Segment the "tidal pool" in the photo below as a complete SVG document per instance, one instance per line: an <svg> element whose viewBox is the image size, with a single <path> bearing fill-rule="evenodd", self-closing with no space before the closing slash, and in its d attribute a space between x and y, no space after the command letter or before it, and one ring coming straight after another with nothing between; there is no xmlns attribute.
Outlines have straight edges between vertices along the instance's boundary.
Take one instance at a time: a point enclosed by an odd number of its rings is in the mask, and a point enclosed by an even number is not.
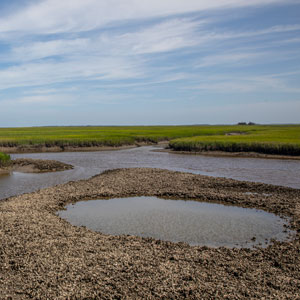
<svg viewBox="0 0 300 300"><path fill-rule="evenodd" d="M269 245L272 239L283 241L287 239L292 232L286 229L287 221L273 214L260 210L194 201L161 199L156 197L134 197L130 198L119 198L83 201L68 205L65 210L57 212L60 217L77 226L85 226L90 229L112 235L132 235L146 237L175 242L185 242L191 245L204 245L212 247L244 247L251 248L255 246L265 247Z"/></svg>

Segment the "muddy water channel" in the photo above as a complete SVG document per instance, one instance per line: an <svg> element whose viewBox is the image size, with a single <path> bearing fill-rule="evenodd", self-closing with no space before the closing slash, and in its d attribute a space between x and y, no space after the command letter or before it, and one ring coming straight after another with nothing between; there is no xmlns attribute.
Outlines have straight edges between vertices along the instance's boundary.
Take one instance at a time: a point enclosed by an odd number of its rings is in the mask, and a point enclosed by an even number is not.
<svg viewBox="0 0 300 300"><path fill-rule="evenodd" d="M0 199L15 195L34 191L38 189L64 183L73 180L85 179L109 169L141 167L158 168L192 173L220 177L224 177L241 180L267 183L297 188L300 188L300 161L287 160L248 158L212 157L197 155L174 154L172 153L152 151L160 149L158 147L149 146L130 149L114 151L82 152L40 153L28 154L16 154L11 156L14 158L28 158L58 160L76 166L73 170L52 173L36 174L22 173L14 172L9 175L0 175Z"/></svg>
<svg viewBox="0 0 300 300"><path fill-rule="evenodd" d="M155 197L134 197L130 198L117 198L106 200L97 200L83 201L68 205L65 210L59 212L58 215L76 226L85 226L93 230L112 235L134 235L144 237L150 237L161 240L177 242L185 242L191 245L204 245L212 247L250 247L257 246L266 247L272 239L283 241L293 232L284 229L287 224L285 220L273 214L260 210L193 201L162 199Z"/></svg>

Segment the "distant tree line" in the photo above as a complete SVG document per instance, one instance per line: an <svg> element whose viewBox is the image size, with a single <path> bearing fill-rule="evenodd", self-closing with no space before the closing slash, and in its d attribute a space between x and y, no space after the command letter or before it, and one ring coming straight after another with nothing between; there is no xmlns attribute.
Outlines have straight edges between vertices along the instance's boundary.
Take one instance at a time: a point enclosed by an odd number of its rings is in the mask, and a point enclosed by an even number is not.
<svg viewBox="0 0 300 300"><path fill-rule="evenodd" d="M247 122L249 123L245 122L240 122L236 125L257 125L253 122Z"/></svg>

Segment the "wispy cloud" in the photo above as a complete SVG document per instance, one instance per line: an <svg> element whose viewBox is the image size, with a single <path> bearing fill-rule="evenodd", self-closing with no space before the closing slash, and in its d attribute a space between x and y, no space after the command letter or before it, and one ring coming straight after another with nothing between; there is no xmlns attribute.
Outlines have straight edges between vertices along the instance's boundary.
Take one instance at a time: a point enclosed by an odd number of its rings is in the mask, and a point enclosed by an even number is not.
<svg viewBox="0 0 300 300"><path fill-rule="evenodd" d="M63 94L39 95L35 95L25 96L19 97L7 98L1 101L1 105L5 105L7 107L16 107L16 105L24 106L25 105L30 105L28 106L37 105L42 106L65 105L70 105L76 101L75 97L69 94Z"/></svg>
<svg viewBox="0 0 300 300"><path fill-rule="evenodd" d="M201 62L194 67L200 68L202 67L217 66L224 65L224 64L232 66L232 65L236 66L237 65L244 65L248 64L253 63L253 60L257 60L259 58L267 57L268 53L254 53L249 52L241 53L235 52L233 53L222 54L214 55L209 55L203 58Z"/></svg>
<svg viewBox="0 0 300 300"><path fill-rule="evenodd" d="M203 22L195 21L187 19L174 19L169 21L168 21L155 25L151 27L134 33L130 33L122 35L121 38L124 42L128 42L131 46L132 51L137 54L148 53L166 52L183 48L195 46L199 43L196 33L199 28Z"/></svg>
<svg viewBox="0 0 300 300"><path fill-rule="evenodd" d="M57 0L46 0L38 3L34 2L26 7L6 17L2 17L0 21L0 32L13 32L17 31L43 34L67 32L76 32L92 30L112 22L165 16L177 14L181 14L212 9L220 9L238 7L257 6L278 3L296 2L287 0L254 0L250 1L244 0L213 0L209 1L203 0L191 0L187 1L175 0L153 0L149 6L149 0L104 0L100 1L96 0L67 0L63 1Z"/></svg>
<svg viewBox="0 0 300 300"><path fill-rule="evenodd" d="M82 52L89 47L89 39L72 39L74 40L66 39L64 40L60 39L58 40L54 40L42 42L37 42L24 44L13 48L10 55L7 59L9 59L12 61L29 61L41 59L54 56L58 56L74 54Z"/></svg>
<svg viewBox="0 0 300 300"><path fill-rule="evenodd" d="M213 76L206 78L202 78L199 83L192 86L187 87L188 89L203 90L213 91L215 93L245 93L261 91L261 92L266 91L278 92L293 93L300 93L300 88L296 86L290 86L286 81L275 74L268 75L262 76L249 76L241 74L223 77L222 75L218 76Z"/></svg>
<svg viewBox="0 0 300 300"><path fill-rule="evenodd" d="M248 37L262 35L278 33L283 33L291 31L299 31L300 29L300 25L298 24L293 24L291 25L280 25L274 26L267 28L259 30L253 31L244 32L240 34L235 35L235 37Z"/></svg>
<svg viewBox="0 0 300 300"><path fill-rule="evenodd" d="M264 5L264 11L273 11L290 3L296 5L299 0L191 0L187 1L177 0L152 1L144 0L64 0L38 0L21 2L12 9L5 9L0 18L0 101L19 107L49 106L77 105L82 108L84 104L95 105L128 105L134 110L136 105L148 112L146 105L155 105L171 103L179 107L176 116L180 117L187 99L227 99L233 94L242 96L250 101L250 95L264 94L277 99L281 95L290 99L300 93L298 86L299 78L300 57L297 47L299 41L300 23L298 19L283 15L279 21L267 13L262 20L260 8Z"/></svg>
<svg viewBox="0 0 300 300"><path fill-rule="evenodd" d="M55 56L92 56L102 56L106 55L115 56L130 56L138 54L157 53L171 51L187 47L191 47L197 45L199 41L196 33L203 22L197 21L190 19L179 19L175 18L167 21L160 22L156 24L145 27L141 30L128 32L120 34L114 34L110 32L106 32L91 36L87 38L79 38L73 39L69 38L38 42L28 42L21 45L14 46L11 51L4 57L2 57L2 61L16 61L25 62Z"/></svg>
<svg viewBox="0 0 300 300"><path fill-rule="evenodd" d="M195 31L201 23L188 19L174 19L164 22L160 22L137 31L121 34L113 34L109 37L108 33L103 33L86 38L66 39L53 40L44 42L26 43L21 46L16 46L0 60L4 62L14 62L14 65L6 68L0 69L0 89L24 86L44 85L61 82L69 82L73 80L116 80L134 78L141 78L146 76L148 72L146 66L148 60L138 55L178 50L185 47L192 47L197 43ZM165 77L158 81L166 81ZM174 74L167 76L174 78Z"/></svg>
<svg viewBox="0 0 300 300"><path fill-rule="evenodd" d="M12 62L16 64L0 70L0 89L11 88L17 86L25 86L42 85L75 80L94 80L139 78L148 76L151 69L147 69L148 59L139 56L179 50L185 48L204 47L223 40L229 40L238 36L252 36L274 32L279 32L291 30L296 30L297 26L277 26L252 32L240 32L227 34L215 32L209 32L206 22L195 20L191 18L175 18L145 26L141 29L120 34L106 32L83 38L70 38L30 43L26 42L22 45L13 47L0 61ZM266 52L234 52L229 53L206 55L194 67L205 67L223 64L249 64L258 59L273 56ZM157 81L164 81L163 78Z"/></svg>
<svg viewBox="0 0 300 300"><path fill-rule="evenodd" d="M140 64L134 60L111 57L90 57L85 59L77 58L61 62L53 61L48 62L28 63L10 67L0 71L0 89L4 89L23 86L33 86L67 82L79 80L120 79L136 78L144 75L143 70L140 69Z"/></svg>

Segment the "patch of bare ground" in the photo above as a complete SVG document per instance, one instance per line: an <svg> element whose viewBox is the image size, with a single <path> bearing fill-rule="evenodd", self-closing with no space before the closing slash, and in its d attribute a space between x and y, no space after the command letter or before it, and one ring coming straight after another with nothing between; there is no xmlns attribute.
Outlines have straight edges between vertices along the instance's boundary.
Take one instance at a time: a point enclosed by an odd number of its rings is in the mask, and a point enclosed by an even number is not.
<svg viewBox="0 0 300 300"><path fill-rule="evenodd" d="M300 299L300 190L257 183L252 183L156 169L119 169L105 172L90 179L74 182L7 199L0 202L0 299L180 299ZM59 218L55 213L68 203L86 199L95 199L106 197L143 196L141 195L189 199L263 209L277 214L291 217L291 227L298 232L293 240L285 242L275 242L267 248L254 250L246 249L210 248L137 237L131 236L112 236L94 232L82 227L76 227Z"/></svg>
<svg viewBox="0 0 300 300"><path fill-rule="evenodd" d="M272 154L268 154L253 152L236 152L214 151L184 151L174 150L167 148L166 149L162 149L154 150L152 151L165 152L176 154L198 155L217 157L229 157L250 158L254 158L273 159L294 160L300 160L300 156L280 155Z"/></svg>
<svg viewBox="0 0 300 300"><path fill-rule="evenodd" d="M4 175L9 174L9 170L8 172L7 168L2 167L1 169L0 167L0 175Z"/></svg>
<svg viewBox="0 0 300 300"><path fill-rule="evenodd" d="M241 135L245 135L248 133L244 132L240 132L236 131L238 132L233 132L225 133L226 136L234 136Z"/></svg>
<svg viewBox="0 0 300 300"><path fill-rule="evenodd" d="M4 172L8 173L12 171L16 171L26 173L37 173L52 172L63 171L68 170L73 168L73 166L68 164L53 160L46 160L23 158L18 158L20 159L15 159L11 161L9 165L7 167L3 168L3 172Z"/></svg>
<svg viewBox="0 0 300 300"><path fill-rule="evenodd" d="M32 145L24 145L8 147L0 146L0 152L13 154L14 153L41 153L72 152L84 152L105 151L122 150L134 148L143 146L158 145L168 145L168 141L161 141L156 143L152 142L136 142L133 144L117 146L106 146L102 145L98 146L54 146Z"/></svg>

